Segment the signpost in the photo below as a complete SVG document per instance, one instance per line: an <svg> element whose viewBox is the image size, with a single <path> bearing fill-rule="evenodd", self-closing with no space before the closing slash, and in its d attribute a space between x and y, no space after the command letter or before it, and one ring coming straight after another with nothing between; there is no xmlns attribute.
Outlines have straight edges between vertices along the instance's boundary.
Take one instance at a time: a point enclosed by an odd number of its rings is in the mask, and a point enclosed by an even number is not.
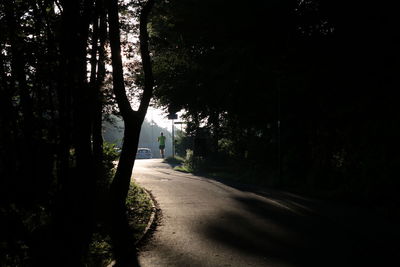
<svg viewBox="0 0 400 267"><path fill-rule="evenodd" d="M167 115L167 116L169 120L174 120L178 118L178 117L176 113L171 113Z"/></svg>
<svg viewBox="0 0 400 267"><path fill-rule="evenodd" d="M174 124L180 124L181 126L181 133L182 131L182 125L187 123L181 121L179 122L174 122Z"/></svg>
<svg viewBox="0 0 400 267"><path fill-rule="evenodd" d="M171 120L172 120L172 156L175 157L175 148L174 131L174 120L178 118L177 114L175 113L171 113L167 115L168 119Z"/></svg>

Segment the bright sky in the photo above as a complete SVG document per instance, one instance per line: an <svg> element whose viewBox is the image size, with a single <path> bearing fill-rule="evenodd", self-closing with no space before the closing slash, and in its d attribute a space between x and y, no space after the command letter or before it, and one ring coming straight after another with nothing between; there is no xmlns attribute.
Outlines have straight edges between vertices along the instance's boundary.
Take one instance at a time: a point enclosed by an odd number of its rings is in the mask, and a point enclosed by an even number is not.
<svg viewBox="0 0 400 267"><path fill-rule="evenodd" d="M146 120L150 121L154 120L155 123L162 127L165 127L170 126L171 122L171 121L166 118L166 114L161 110L153 108L154 107L149 107L146 116Z"/></svg>
<svg viewBox="0 0 400 267"><path fill-rule="evenodd" d="M153 121L161 127L169 129L168 130L168 131L172 131L172 121L167 118L167 114L162 111L163 110L152 108L154 107L149 107L146 116L146 118L148 121L155 120ZM184 111L179 111L181 112L177 112L178 118L177 120L173 120L176 121L181 121L181 116L183 112ZM179 127L180 129L180 125L175 125L175 127Z"/></svg>

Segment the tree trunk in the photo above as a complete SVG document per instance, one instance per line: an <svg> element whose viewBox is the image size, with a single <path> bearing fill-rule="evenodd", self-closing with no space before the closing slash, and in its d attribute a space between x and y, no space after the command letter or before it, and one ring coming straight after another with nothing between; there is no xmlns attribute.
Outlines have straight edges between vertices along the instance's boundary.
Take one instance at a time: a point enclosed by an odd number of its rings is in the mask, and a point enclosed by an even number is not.
<svg viewBox="0 0 400 267"><path fill-rule="evenodd" d="M112 55L113 79L113 88L121 114L123 118L125 127L123 144L117 171L110 188L110 197L111 235L115 258L118 266L138 266L136 255L136 251L133 241L133 236L130 232L126 214L126 207L125 203L129 188L141 127L152 95L153 81L148 44L147 22L149 14L155 1L150 0L145 3L141 11L140 20L140 44L142 60L145 77L145 84L143 90L143 96L138 111L134 111L131 107L125 91L121 54L119 25L118 4L118 0L109 0L109 29L110 43Z"/></svg>
<svg viewBox="0 0 400 267"><path fill-rule="evenodd" d="M12 99L8 82L7 83L8 78L6 72L4 55L0 52L0 141L0 177L2 177L0 187L1 199L10 199L14 192L9 192L12 190L5 190L8 188L15 188L18 181L15 181L18 163L15 148L17 143L16 138L18 132L16 122L17 120L16 111L12 103ZM12 186L9 184L15 184Z"/></svg>
<svg viewBox="0 0 400 267"><path fill-rule="evenodd" d="M64 133L62 143L64 160L63 167L68 173L61 182L59 199L56 217L56 231L59 237L57 252L59 258L64 260L60 265L82 266L87 253L92 231L93 217L94 193L96 178L93 168L93 162L91 144L91 119L90 112L92 105L86 71L86 48L91 11L93 6L91 1L84 1L84 8L83 13L80 1L65 1L63 6L62 25L61 53L64 60L63 64L64 72L61 77L62 86L60 90L63 103L63 127L66 127L67 133ZM69 147L74 148L75 162L71 168L65 165L69 163Z"/></svg>
<svg viewBox="0 0 400 267"><path fill-rule="evenodd" d="M21 32L20 25L16 11L18 7L16 3L10 3L5 5L5 17L6 19L8 32L7 32L10 45L11 55L11 86L19 95L20 104L22 112L22 134L23 132L22 146L16 146L17 154L20 160L21 167L17 169L20 175L19 179L21 183L20 187L32 188L35 183L33 159L34 152L33 149L33 140L34 136L33 127L33 121L32 100L29 93L25 70L25 61L23 51L23 40L19 37Z"/></svg>
<svg viewBox="0 0 400 267"><path fill-rule="evenodd" d="M91 74L90 78L91 98L93 102L93 108L91 109L92 123L92 135L93 145L92 143L93 153L94 168L96 171L96 176L99 178L104 176L102 161L103 159L103 149L102 126L102 99L101 88L103 84L105 75L105 52L104 50L106 34L104 32L106 26L104 20L104 8L102 0L97 0L95 13L93 21L92 47L91 56ZM97 54L99 58L97 61Z"/></svg>

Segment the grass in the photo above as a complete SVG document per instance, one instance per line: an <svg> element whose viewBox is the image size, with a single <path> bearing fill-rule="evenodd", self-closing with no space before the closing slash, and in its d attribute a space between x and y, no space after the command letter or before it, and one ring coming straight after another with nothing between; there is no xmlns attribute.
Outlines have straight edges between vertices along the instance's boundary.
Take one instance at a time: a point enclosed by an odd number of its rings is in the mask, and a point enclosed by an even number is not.
<svg viewBox="0 0 400 267"><path fill-rule="evenodd" d="M164 161L165 162L172 166L172 167L174 170L188 173L193 173L194 171L191 167L186 164L185 165L185 160L183 157L177 156L174 157L170 156L171 157L167 157Z"/></svg>
<svg viewBox="0 0 400 267"><path fill-rule="evenodd" d="M92 241L89 247L89 253L87 261L87 266L92 267L98 266L101 267L105 267L109 265L112 261L112 254L111 241L109 236L105 233L101 231L97 231L93 234ZM104 226L97 225L97 228L103 228Z"/></svg>
<svg viewBox="0 0 400 267"><path fill-rule="evenodd" d="M183 164L184 160L185 159L179 156L173 156L175 157L170 156L170 157L165 158L163 162L165 162L171 165L179 165Z"/></svg>
<svg viewBox="0 0 400 267"><path fill-rule="evenodd" d="M246 164L239 162L225 162L217 160L199 160L196 165L184 160L182 164L173 167L174 170L183 172L187 173L191 173L204 176L215 179L220 179L233 182L253 185L256 186L270 186L274 187L278 182L276 176L273 172L269 171L263 166L250 166Z"/></svg>
<svg viewBox="0 0 400 267"><path fill-rule="evenodd" d="M180 166L176 166L173 168L174 170L183 172L187 173L191 173L195 172L189 167L184 165Z"/></svg>
<svg viewBox="0 0 400 267"><path fill-rule="evenodd" d="M139 241L142 236L145 229L150 218L151 214L153 210L152 202L149 196L145 191L145 190L136 184L131 182L131 187L128 193L127 201L128 215L130 225L133 231L136 242Z"/></svg>
<svg viewBox="0 0 400 267"><path fill-rule="evenodd" d="M130 188L126 202L127 206L127 213L130 226L134 235L135 242L137 243L143 235L153 210L152 202L149 196L143 188L132 182ZM93 235L92 243L90 244L88 261L87 266L90 267L107 267L112 261L112 254L111 241L109 235L107 234L105 222L96 225L95 233Z"/></svg>

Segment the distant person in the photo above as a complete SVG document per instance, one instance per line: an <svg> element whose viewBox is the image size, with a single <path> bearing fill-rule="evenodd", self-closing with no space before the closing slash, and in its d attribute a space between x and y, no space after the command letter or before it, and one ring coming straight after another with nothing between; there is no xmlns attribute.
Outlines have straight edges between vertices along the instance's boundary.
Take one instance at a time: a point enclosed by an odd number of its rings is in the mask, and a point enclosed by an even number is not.
<svg viewBox="0 0 400 267"><path fill-rule="evenodd" d="M162 158L164 158L165 142L166 138L163 134L163 132L161 132L160 135L157 140L158 140L159 144L160 153Z"/></svg>

